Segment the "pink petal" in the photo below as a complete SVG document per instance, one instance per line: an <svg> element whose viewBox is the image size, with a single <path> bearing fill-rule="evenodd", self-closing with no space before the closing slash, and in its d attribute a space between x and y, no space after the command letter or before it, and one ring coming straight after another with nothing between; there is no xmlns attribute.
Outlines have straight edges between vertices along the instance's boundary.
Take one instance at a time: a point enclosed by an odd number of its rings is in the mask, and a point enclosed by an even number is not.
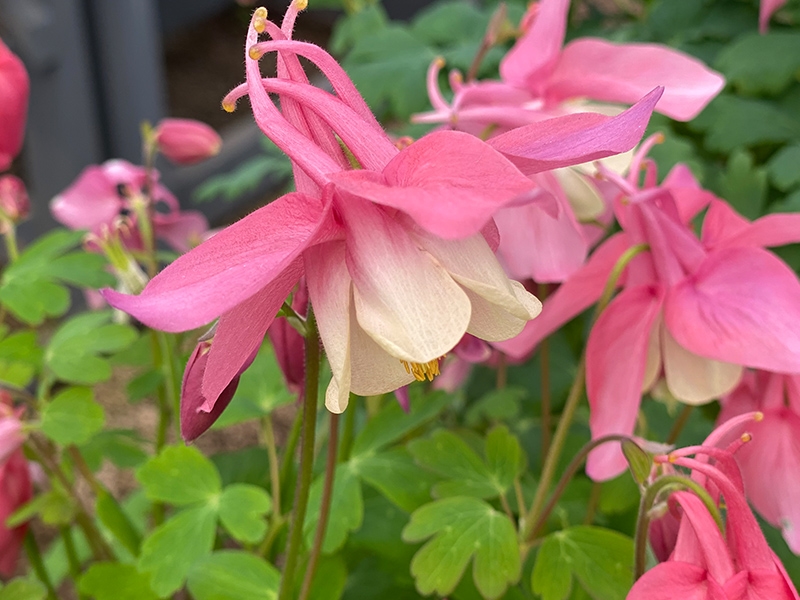
<svg viewBox="0 0 800 600"><path fill-rule="evenodd" d="M545 338L567 322L588 308L598 300L613 268L620 256L631 246L627 234L619 233L610 238L596 250L583 268L576 272L561 285L555 293L544 302L542 313L535 319L528 322L522 332L516 337L506 341L492 343L494 347L514 358L521 358L529 354Z"/></svg>
<svg viewBox="0 0 800 600"><path fill-rule="evenodd" d="M408 146L385 167L382 178L364 171L349 171L330 175L336 187L345 193L400 210L406 213L423 228L440 237L450 239L466 237L478 232L485 226L496 210L533 186L508 160L485 143L465 133L452 131L439 131L428 135Z"/></svg>
<svg viewBox="0 0 800 600"><path fill-rule="evenodd" d="M0 172L9 168L13 159L19 152L23 142L27 112L30 85L27 72L21 60L0 40Z"/></svg>
<svg viewBox="0 0 800 600"><path fill-rule="evenodd" d="M627 110L614 117L609 117L595 113L578 113L546 120L518 128L489 140L490 145L505 155L527 175L547 170L591 161L628 151L640 141L656 103L661 96L664 88L656 88Z"/></svg>
<svg viewBox="0 0 800 600"><path fill-rule="evenodd" d="M637 286L623 291L611 302L598 319L589 335L586 353L587 394L590 406L590 425L593 439L610 434L632 435L638 414L645 368L645 362L650 335L661 307L662 301L657 290L648 286ZM600 446L589 454L586 470L588 475L596 481L609 479L618 475L626 469L626 462L617 443Z"/></svg>
<svg viewBox="0 0 800 600"><path fill-rule="evenodd" d="M117 191L117 184L108 177L103 167L99 166L90 166L83 170L74 183L60 194L53 198L50 204L51 211L55 219L60 223L72 229L85 229L96 232L102 224L110 225L123 207L123 203Z"/></svg>
<svg viewBox="0 0 800 600"><path fill-rule="evenodd" d="M330 205L325 205L318 199L295 193L283 196L218 233L168 266L150 282L139 296L130 296L107 289L102 292L109 304L130 314L149 326L166 331L183 331L199 327L230 310L268 285L294 261L308 245L321 235L328 222L327 218Z"/></svg>
<svg viewBox="0 0 800 600"><path fill-rule="evenodd" d="M18 561L27 529L25 524L9 530L5 525L6 520L18 509L31 500L33 492L29 465L20 449L16 451L4 464L0 464L0 575L10 578L17 571Z"/></svg>
<svg viewBox="0 0 800 600"><path fill-rule="evenodd" d="M763 34L767 32L770 19L773 13L783 6L786 2L786 0L761 0L760 4L759 19L759 31Z"/></svg>
<svg viewBox="0 0 800 600"><path fill-rule="evenodd" d="M297 258L261 290L222 315L220 318L208 358L208 368L204 377L202 386L203 396L210 401L202 409L208 411L213 408L213 400L219 396L234 377L243 370L243 366L257 353L268 328L274 320L281 306L302 275L302 260Z"/></svg>
<svg viewBox="0 0 800 600"><path fill-rule="evenodd" d="M694 353L717 360L781 372L800 372L800 331L796 328L800 318L800 285L794 273L776 257L768 252L757 248L728 248L711 253L696 273L670 289L665 302L665 323L670 332L681 346Z"/></svg>
<svg viewBox="0 0 800 600"><path fill-rule="evenodd" d="M504 81L516 86L529 89L538 93L557 63L565 36L570 0L542 0L537 6L533 24L506 55L500 66L500 72Z"/></svg>
<svg viewBox="0 0 800 600"><path fill-rule="evenodd" d="M800 242L800 214L790 213L770 214L751 222L740 215L729 205L721 200L717 200L710 205L703 224L702 238L704 244L710 248L741 246L764 247L773 247Z"/></svg>
<svg viewBox="0 0 800 600"><path fill-rule="evenodd" d="M186 252L203 241L203 235L210 229L206 218L201 212L192 210L168 215L154 214L153 221L156 236L164 240L174 249L179 252Z"/></svg>
<svg viewBox="0 0 800 600"><path fill-rule="evenodd" d="M662 187L667 188L674 199L682 222L688 223L707 206L713 201L717 199L714 195L701 187L689 168L684 164L677 164L668 174L662 183Z"/></svg>
<svg viewBox="0 0 800 600"><path fill-rule="evenodd" d="M683 562L669 561L658 565L646 572L633 586L625 600L675 600L679 598L683 600L730 600L726 595L720 594L721 590L713 596L708 588L707 572L703 569L694 565Z"/></svg>
<svg viewBox="0 0 800 600"><path fill-rule="evenodd" d="M656 44L617 44L599 39L581 38L565 46L554 72L547 82L546 96L557 100L584 97L599 101L632 104L656 86L664 86L664 93L655 110L680 121L690 121L724 88L725 79L700 61L676 50Z"/></svg>

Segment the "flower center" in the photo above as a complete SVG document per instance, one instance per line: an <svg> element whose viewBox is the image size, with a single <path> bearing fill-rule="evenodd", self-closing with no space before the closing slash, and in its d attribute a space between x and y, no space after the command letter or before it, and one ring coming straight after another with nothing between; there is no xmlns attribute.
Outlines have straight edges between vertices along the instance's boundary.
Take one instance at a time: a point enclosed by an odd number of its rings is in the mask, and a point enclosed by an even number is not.
<svg viewBox="0 0 800 600"><path fill-rule="evenodd" d="M434 377L440 374L439 364L440 358L424 363L410 363L404 360L400 361L404 367L407 373L412 374L417 381L423 381L427 379L431 382L434 378Z"/></svg>

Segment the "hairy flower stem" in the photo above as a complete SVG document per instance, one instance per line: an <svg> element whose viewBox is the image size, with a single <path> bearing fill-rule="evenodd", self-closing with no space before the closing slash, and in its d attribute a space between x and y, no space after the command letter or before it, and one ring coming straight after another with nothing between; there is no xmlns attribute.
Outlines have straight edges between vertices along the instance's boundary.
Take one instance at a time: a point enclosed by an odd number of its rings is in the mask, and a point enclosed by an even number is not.
<svg viewBox="0 0 800 600"><path fill-rule="evenodd" d="M19 253L15 227L12 222L7 222L7 230L4 235L4 239L6 247L9 264L13 264L18 259Z"/></svg>
<svg viewBox="0 0 800 600"><path fill-rule="evenodd" d="M281 517L281 496L280 471L273 425L271 417L268 414L262 421L262 428L264 441L268 454L269 463L271 492L273 500L273 512L277 517Z"/></svg>
<svg viewBox="0 0 800 600"><path fill-rule="evenodd" d="M634 539L635 543L634 582L644 574L646 566L646 552L648 540L650 517L650 510L662 492L670 488L691 490L701 499L718 526L721 532L725 532L721 515L717 506L707 490L700 484L686 476L678 475L664 475L655 480L646 490L642 496L639 508Z"/></svg>
<svg viewBox="0 0 800 600"><path fill-rule="evenodd" d="M280 484L282 490L287 490L289 479L290 471L295 457L296 449L299 439L303 421L303 414L301 409L297 414L294 420L288 436L281 460L280 475ZM291 498L287 501L291 502Z"/></svg>
<svg viewBox="0 0 800 600"><path fill-rule="evenodd" d="M47 571L40 551L37 543L33 535L32 531L28 530L24 539L24 547L30 564L39 581L44 585L47 591L47 600L59 600L54 588L50 577ZM79 575L81 570L78 570ZM75 579L76 583L77 586L77 579Z"/></svg>
<svg viewBox="0 0 800 600"><path fill-rule="evenodd" d="M542 456L547 456L550 448L552 427L552 417L551 408L552 404L551 395L550 372L550 346L549 341L546 337L540 344L539 350L540 372L541 400L541 419L542 441ZM542 302L546 300L549 288L547 284L540 284L538 287L539 297Z"/></svg>
<svg viewBox="0 0 800 600"><path fill-rule="evenodd" d="M324 480L320 508L320 512L312 548L307 565L299 600L307 600L310 593L319 559L323 546L329 518L337 462L338 448L338 430L339 414L330 414L330 427Z"/></svg>
<svg viewBox="0 0 800 600"><path fill-rule="evenodd" d="M305 397L303 407L302 439L299 470L286 555L286 560L282 576L278 600L290 600L293 594L294 576L302 546L303 530L312 476L314 456L318 387L320 360L320 348L315 317L310 307L306 323L307 333L305 340L305 362L306 366L305 387Z"/></svg>

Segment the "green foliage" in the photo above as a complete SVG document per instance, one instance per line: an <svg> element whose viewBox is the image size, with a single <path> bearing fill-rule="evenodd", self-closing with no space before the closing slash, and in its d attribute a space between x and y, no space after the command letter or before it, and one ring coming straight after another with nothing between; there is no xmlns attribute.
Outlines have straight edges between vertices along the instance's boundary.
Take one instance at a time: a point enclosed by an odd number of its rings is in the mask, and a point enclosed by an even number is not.
<svg viewBox="0 0 800 600"><path fill-rule="evenodd" d="M440 595L450 594L462 577L469 562L473 558L473 578L476 586L483 596L489 600L500 597L510 584L517 583L521 573L521 561L515 528L507 516L497 511L479 499L467 497L453 497L433 502L422 507L412 514L411 520L401 534L406 542L418 542L433 537L415 555L411 565L411 571L415 578L418 591L425 596L434 592Z"/></svg>
<svg viewBox="0 0 800 600"><path fill-rule="evenodd" d="M41 369L42 359L42 351L37 343L35 331L20 331L9 334L9 327L3 324L0 328L0 382L19 388L24 388L30 383L36 373Z"/></svg>
<svg viewBox="0 0 800 600"><path fill-rule="evenodd" d="M18 526L37 516L47 525L59 526L69 524L75 515L75 501L59 488L41 493L15 511L6 521L6 525L13 527Z"/></svg>
<svg viewBox="0 0 800 600"><path fill-rule="evenodd" d="M80 592L90 596L96 600L158 600L159 596L151 590L148 577L139 572L133 565L114 563L99 562L92 565L83 575L80 580L79 587Z"/></svg>
<svg viewBox="0 0 800 600"><path fill-rule="evenodd" d="M168 503L178 506L207 502L220 494L222 488L220 477L213 463L194 447L184 446L168 446L157 456L151 459L137 471L137 478L142 485L149 499Z"/></svg>
<svg viewBox="0 0 800 600"><path fill-rule="evenodd" d="M350 532L357 529L361 526L364 510L359 476L354 472L349 464L337 466L331 502L331 514L336 517L329 519L322 550L326 553L331 553L341 548ZM303 530L307 544L311 546L318 523L323 485L323 477L319 477L312 485L309 496L309 504Z"/></svg>
<svg viewBox="0 0 800 600"><path fill-rule="evenodd" d="M75 444L79 445L87 442L102 429L105 419L103 407L95 401L93 392L90 388L82 387L69 387L58 393L45 408L42 414L41 428L44 434L57 443L64 445Z"/></svg>
<svg viewBox="0 0 800 600"><path fill-rule="evenodd" d="M196 562L189 573L188 584L189 591L196 600L274 600L277 596L280 579L280 574L274 567L259 557L245 552L237 551L218 551Z"/></svg>
<svg viewBox="0 0 800 600"><path fill-rule="evenodd" d="M138 556L141 542L141 536L139 532L112 495L103 490L98 496L95 509L98 520L132 556Z"/></svg>
<svg viewBox="0 0 800 600"><path fill-rule="evenodd" d="M44 357L45 365L60 379L67 382L86 385L92 385L109 379L111 375L111 366L108 361L107 355L123 350L136 340L137 334L133 328L127 325L109 323L112 317L111 310L84 314L71 318L58 328L47 346Z"/></svg>
<svg viewBox="0 0 800 600"><path fill-rule="evenodd" d="M568 597L574 576L593 599L600 600L624 600L632 584L633 558L633 542L630 538L612 530L588 526L576 526L549 535L539 549L532 575L532 589L545 600L563 600Z"/></svg>
<svg viewBox="0 0 800 600"><path fill-rule="evenodd" d="M134 431L117 429L111 430L106 429L95 434L90 441L81 445L81 453L92 471L97 471L101 466L104 459L108 459L112 463L122 469L139 467L148 457L143 447L143 441L138 433Z"/></svg>
<svg viewBox="0 0 800 600"><path fill-rule="evenodd" d="M260 542L268 529L264 520L264 516L269 513L272 507L271 497L262 488L245 484L234 484L225 488L219 499L219 515L220 521L233 538L241 542L252 544Z"/></svg>
<svg viewBox="0 0 800 600"><path fill-rule="evenodd" d="M40 325L46 318L62 316L70 306L69 290L62 284L72 284L77 286L95 288L114 284L114 278L104 270L107 261L101 256L80 251L68 252L81 242L84 233L59 229L41 237L22 252L17 260L4 271L0 283L0 303L22 322L32 325Z"/></svg>
<svg viewBox="0 0 800 600"><path fill-rule="evenodd" d="M0 590L0 600L44 600L48 592L41 583L31 578L17 578L12 580Z"/></svg>
<svg viewBox="0 0 800 600"><path fill-rule="evenodd" d="M755 219L763 214L766 200L767 186L767 174L765 168L754 168L752 156L748 153L740 150L735 152L730 156L725 170L720 177L718 186L721 194L738 212L751 219Z"/></svg>
<svg viewBox="0 0 800 600"><path fill-rule="evenodd" d="M738 39L723 50L719 55L715 65L738 91L746 95L756 95L761 94L776 95L788 88L796 79L800 66L800 33L790 32L773 32L763 35L755 31Z"/></svg>

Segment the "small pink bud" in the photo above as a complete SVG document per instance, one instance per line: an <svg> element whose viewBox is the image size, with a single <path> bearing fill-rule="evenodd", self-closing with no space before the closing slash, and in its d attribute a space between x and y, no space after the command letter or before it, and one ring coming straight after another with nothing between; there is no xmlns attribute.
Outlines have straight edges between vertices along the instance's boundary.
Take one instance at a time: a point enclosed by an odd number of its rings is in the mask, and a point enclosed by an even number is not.
<svg viewBox="0 0 800 600"><path fill-rule="evenodd" d="M219 153L222 142L220 136L209 126L201 122L188 119L167 118L160 121L155 130L155 137L160 152L176 164L188 165L200 162Z"/></svg>
<svg viewBox="0 0 800 600"><path fill-rule="evenodd" d="M0 39L0 171L7 169L15 156L19 153L23 141L29 93L29 78L24 66L20 59L10 51Z"/></svg>
<svg viewBox="0 0 800 600"><path fill-rule="evenodd" d="M11 175L0 176L0 211L5 218L14 224L27 218L30 210L30 202L25 185L18 177Z"/></svg>

